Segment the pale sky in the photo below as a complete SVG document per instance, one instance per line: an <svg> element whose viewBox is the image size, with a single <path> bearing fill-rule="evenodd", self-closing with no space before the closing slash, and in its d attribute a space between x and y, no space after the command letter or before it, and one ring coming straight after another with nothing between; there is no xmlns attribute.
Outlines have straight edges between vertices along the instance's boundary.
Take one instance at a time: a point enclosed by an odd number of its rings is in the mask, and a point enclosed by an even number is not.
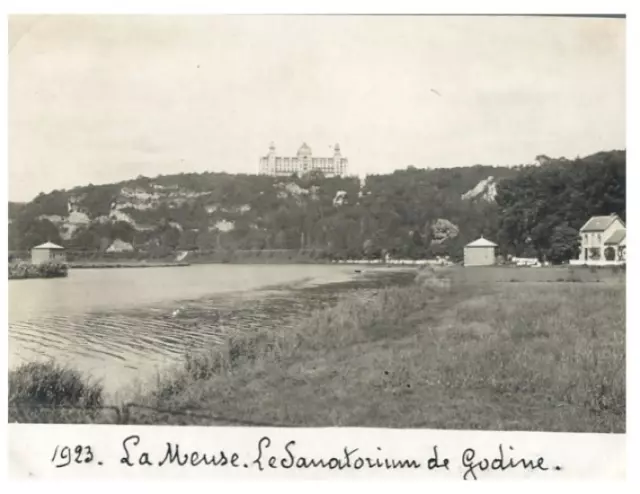
<svg viewBox="0 0 640 494"><path fill-rule="evenodd" d="M418 167L446 167L479 164L509 165L533 162L538 154L571 158L603 150L625 149L625 23L624 19L394 16L260 16L48 17L10 18L9 93L9 200L29 200L41 191L118 181L136 176L209 171L256 173L259 159L274 140L278 155L294 155L303 140L309 144L315 156L331 156L330 146L339 142L353 174L384 173L411 165Z"/></svg>

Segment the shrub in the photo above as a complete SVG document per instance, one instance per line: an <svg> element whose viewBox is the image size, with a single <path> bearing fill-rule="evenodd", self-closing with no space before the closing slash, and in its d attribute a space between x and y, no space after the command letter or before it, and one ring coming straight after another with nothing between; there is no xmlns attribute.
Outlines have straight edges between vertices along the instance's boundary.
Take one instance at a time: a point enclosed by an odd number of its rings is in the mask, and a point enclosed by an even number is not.
<svg viewBox="0 0 640 494"><path fill-rule="evenodd" d="M92 408L102 406L103 402L103 387L98 383L90 383L77 371L53 362L31 362L22 365L16 369L9 372L9 405L19 405L24 404L48 406L52 407L59 406L71 406Z"/></svg>
<svg viewBox="0 0 640 494"><path fill-rule="evenodd" d="M66 277L68 274L68 266L64 263L51 262L39 264L33 264L26 262L9 263L8 275L9 279L49 278L60 277Z"/></svg>

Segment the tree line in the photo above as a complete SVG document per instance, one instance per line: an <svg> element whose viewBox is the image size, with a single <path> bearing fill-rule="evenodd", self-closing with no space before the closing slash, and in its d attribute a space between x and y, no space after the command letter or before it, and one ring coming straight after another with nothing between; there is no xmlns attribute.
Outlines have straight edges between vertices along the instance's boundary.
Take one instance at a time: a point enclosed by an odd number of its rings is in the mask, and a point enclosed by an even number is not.
<svg viewBox="0 0 640 494"><path fill-rule="evenodd" d="M395 257L422 258L441 255L460 260L465 244L482 235L495 241L504 255L533 256L559 262L577 255L577 231L591 215L616 213L625 218L626 151L611 151L573 160L546 158L541 164L510 167L478 166L441 169L420 169L412 167L389 174L368 176L363 185L357 177L324 177L318 171L303 176L275 177L218 173L188 174L138 178L116 184L92 185L40 195L27 204L10 204L9 250L27 250L39 243L52 241L76 251L103 251L116 239L131 243L137 251L158 254L179 250L253 250L296 249L313 250L328 258L364 257L375 258L388 254ZM462 195L491 175L497 183L497 193L493 201L482 197L463 199ZM89 217L87 224L77 224L65 233L54 217L67 218L70 203ZM136 191L135 199L122 192L126 189Z"/></svg>

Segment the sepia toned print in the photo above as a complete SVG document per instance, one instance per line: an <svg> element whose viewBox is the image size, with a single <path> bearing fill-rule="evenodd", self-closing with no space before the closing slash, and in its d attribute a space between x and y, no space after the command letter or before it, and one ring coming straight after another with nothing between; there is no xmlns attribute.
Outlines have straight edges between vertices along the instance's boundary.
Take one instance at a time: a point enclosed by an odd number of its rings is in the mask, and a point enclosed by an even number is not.
<svg viewBox="0 0 640 494"><path fill-rule="evenodd" d="M9 21L9 423L199 426L366 427L397 429L624 433L626 416L625 347L626 234L625 19L621 18L392 16L12 16Z"/></svg>

